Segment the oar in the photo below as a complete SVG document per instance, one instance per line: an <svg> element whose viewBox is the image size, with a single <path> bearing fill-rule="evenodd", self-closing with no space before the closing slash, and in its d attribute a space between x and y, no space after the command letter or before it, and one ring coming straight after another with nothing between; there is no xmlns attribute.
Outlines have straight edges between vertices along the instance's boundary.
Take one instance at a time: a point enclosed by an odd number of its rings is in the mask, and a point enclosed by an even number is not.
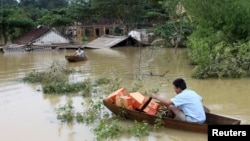
<svg viewBox="0 0 250 141"><path fill-rule="evenodd" d="M149 97L147 100L142 106L139 110L141 112L145 109L152 99L152 97Z"/></svg>

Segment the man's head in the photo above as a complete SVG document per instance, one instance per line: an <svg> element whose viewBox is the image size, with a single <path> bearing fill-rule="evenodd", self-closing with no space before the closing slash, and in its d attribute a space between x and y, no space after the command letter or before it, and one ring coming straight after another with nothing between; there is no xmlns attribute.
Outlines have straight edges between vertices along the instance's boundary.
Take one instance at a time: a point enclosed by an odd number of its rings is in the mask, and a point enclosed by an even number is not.
<svg viewBox="0 0 250 141"><path fill-rule="evenodd" d="M174 80L173 83L175 92L178 94L184 90L186 89L186 81L185 83L184 79L180 78L178 78Z"/></svg>

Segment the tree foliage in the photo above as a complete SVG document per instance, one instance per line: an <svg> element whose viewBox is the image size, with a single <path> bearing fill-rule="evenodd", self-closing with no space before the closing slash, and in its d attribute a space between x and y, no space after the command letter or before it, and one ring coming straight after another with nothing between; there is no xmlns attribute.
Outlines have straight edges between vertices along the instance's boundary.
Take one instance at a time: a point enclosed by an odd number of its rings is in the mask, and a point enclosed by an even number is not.
<svg viewBox="0 0 250 141"><path fill-rule="evenodd" d="M18 4L16 0L1 0L0 3L0 7L7 5L17 5Z"/></svg>
<svg viewBox="0 0 250 141"><path fill-rule="evenodd" d="M143 26L143 23L147 22L147 19L145 13L146 13L146 9L145 9L148 5L148 1L146 0L142 1L138 0L129 0L123 1L111 0L107 1L99 0L94 0L93 5L94 8L95 6L95 9L98 9L98 15L100 15L102 17L117 19L122 23L126 25L129 29L129 30Z"/></svg>
<svg viewBox="0 0 250 141"><path fill-rule="evenodd" d="M39 19L46 13L49 11L46 9L40 9L37 7L33 5L27 5L29 6L22 7L22 8L27 16L28 17L34 21L35 22L39 21L37 20Z"/></svg>
<svg viewBox="0 0 250 141"><path fill-rule="evenodd" d="M42 17L38 20L38 22L41 26L42 25L50 27L56 27L61 29L65 29L64 28L73 24L73 20L70 17L68 13L68 10L66 8L62 8L60 9L56 9L49 11Z"/></svg>
<svg viewBox="0 0 250 141"><path fill-rule="evenodd" d="M248 57L250 53L249 47L250 31L250 14L249 9L250 5L250 1L240 0L236 1L232 0L219 0L221 1L213 0L206 1L202 0L191 0L189 1L185 1L185 5L187 9L188 14L192 17L192 21L195 26L195 30L189 38L188 43L189 53L193 62L196 66L194 76L198 78L217 77L239 77L249 75L250 67L250 58ZM242 52L243 49L246 52Z"/></svg>
<svg viewBox="0 0 250 141"><path fill-rule="evenodd" d="M183 0L166 0L162 1L158 1L159 4L163 10L164 11L154 12L154 15L159 16L167 20L166 21L165 23L155 24L153 29L152 31L161 38L165 40L168 46L171 45L170 42L172 39L172 45L176 48L181 45L184 46L188 36L192 33L193 27L192 27L190 19L186 12L184 7L183 6ZM151 10L148 12L152 14Z"/></svg>
<svg viewBox="0 0 250 141"><path fill-rule="evenodd" d="M227 41L232 43L238 40L242 40L244 41L249 40L250 26L249 28L250 22L250 12L249 8L250 4L250 1L240 0L234 1L236 0L220 0L222 1L212 0L207 1L199 0L192 0L188 2L185 2L189 12L197 26L201 26L202 25L203 26L198 28L209 28L213 32L220 31L227 34L224 35L226 39L229 39Z"/></svg>
<svg viewBox="0 0 250 141"><path fill-rule="evenodd" d="M1 15L0 20L0 30L1 32L0 37L1 35L4 39L4 44L6 44L10 38L10 40L11 40L15 38L19 35L25 32L34 26L34 24L32 20L28 18L23 10L16 6L11 6L5 5L7 6L3 6L0 10Z"/></svg>
<svg viewBox="0 0 250 141"><path fill-rule="evenodd" d="M92 5L91 1L87 0L70 0L68 10L70 16L75 22L79 22L83 24L89 24L96 23L98 16L96 13L96 9L93 8Z"/></svg>
<svg viewBox="0 0 250 141"><path fill-rule="evenodd" d="M52 9L66 7L68 4L68 0L20 0L20 1L19 5L24 7L32 5L33 6L37 7L41 9Z"/></svg>

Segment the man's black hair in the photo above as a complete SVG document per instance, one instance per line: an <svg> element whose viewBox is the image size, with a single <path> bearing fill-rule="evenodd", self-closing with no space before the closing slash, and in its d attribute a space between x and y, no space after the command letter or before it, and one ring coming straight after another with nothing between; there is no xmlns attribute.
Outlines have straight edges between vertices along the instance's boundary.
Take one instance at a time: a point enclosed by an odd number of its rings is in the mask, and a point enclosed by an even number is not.
<svg viewBox="0 0 250 141"><path fill-rule="evenodd" d="M186 89L186 84L185 80L181 78L178 78L173 81L173 85L177 88L181 88L182 90Z"/></svg>

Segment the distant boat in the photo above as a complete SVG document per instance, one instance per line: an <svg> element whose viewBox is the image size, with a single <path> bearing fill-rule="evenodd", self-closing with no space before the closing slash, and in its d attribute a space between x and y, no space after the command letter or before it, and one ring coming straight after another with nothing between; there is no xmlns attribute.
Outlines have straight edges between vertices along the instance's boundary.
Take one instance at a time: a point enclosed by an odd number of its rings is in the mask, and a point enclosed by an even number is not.
<svg viewBox="0 0 250 141"><path fill-rule="evenodd" d="M73 62L86 61L88 60L88 56L85 54L82 58L81 56L69 55L65 55L65 59L69 62Z"/></svg>

